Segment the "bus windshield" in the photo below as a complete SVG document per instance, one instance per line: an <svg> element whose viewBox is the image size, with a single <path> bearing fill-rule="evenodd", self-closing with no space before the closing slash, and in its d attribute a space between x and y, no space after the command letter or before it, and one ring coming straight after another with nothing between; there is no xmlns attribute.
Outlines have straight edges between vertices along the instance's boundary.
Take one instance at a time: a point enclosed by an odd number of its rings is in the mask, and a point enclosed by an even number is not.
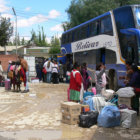
<svg viewBox="0 0 140 140"><path fill-rule="evenodd" d="M139 40L138 49L138 62L140 66L140 42Z"/></svg>
<svg viewBox="0 0 140 140"><path fill-rule="evenodd" d="M140 30L140 7L135 7L136 22L137 26Z"/></svg>

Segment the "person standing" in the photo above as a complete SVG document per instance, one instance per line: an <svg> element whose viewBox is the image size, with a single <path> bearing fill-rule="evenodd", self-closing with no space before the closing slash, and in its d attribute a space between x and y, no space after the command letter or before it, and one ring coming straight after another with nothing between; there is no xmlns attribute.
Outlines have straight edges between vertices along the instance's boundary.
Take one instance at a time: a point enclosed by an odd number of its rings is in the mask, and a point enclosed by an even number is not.
<svg viewBox="0 0 140 140"><path fill-rule="evenodd" d="M63 82L64 74L64 70L63 65L61 59L59 62L59 81L62 82Z"/></svg>
<svg viewBox="0 0 140 140"><path fill-rule="evenodd" d="M83 80L84 89L86 92L89 86L90 78L87 71L87 64L85 63L83 63L81 69L81 73Z"/></svg>
<svg viewBox="0 0 140 140"><path fill-rule="evenodd" d="M140 71L136 65L132 65L131 67L132 71L132 75L128 84L128 86L129 86L134 88L134 92L136 88L139 89L140 87ZM139 114L139 97L140 93L138 94L136 94L132 100L132 108L136 111L137 111L138 116Z"/></svg>
<svg viewBox="0 0 140 140"><path fill-rule="evenodd" d="M0 84L1 84L3 76L3 68L1 64L1 60L0 63Z"/></svg>
<svg viewBox="0 0 140 140"><path fill-rule="evenodd" d="M39 60L36 64L35 69L36 67L36 73L37 75L36 76L39 80L40 82L42 79L42 65Z"/></svg>
<svg viewBox="0 0 140 140"><path fill-rule="evenodd" d="M52 71L52 67L53 65L51 61L51 58L49 58L49 60L45 62L43 67L46 69L47 73L47 77L46 82L49 83L51 82Z"/></svg>
<svg viewBox="0 0 140 140"><path fill-rule="evenodd" d="M101 63L96 65L95 80L95 82L96 86L95 84L96 88L96 94L102 94L102 90L106 88L106 82L107 84L106 79L105 68L104 64Z"/></svg>
<svg viewBox="0 0 140 140"><path fill-rule="evenodd" d="M29 92L29 88L28 84L29 76L28 65L27 61L22 57L24 56L20 56L18 57L20 61L20 63L25 72L26 77L25 90L22 92L25 93Z"/></svg>
<svg viewBox="0 0 140 140"><path fill-rule="evenodd" d="M120 81L122 78L124 81L124 83L127 87L128 85L128 84L131 78L133 72L131 67L132 65L132 63L128 61L125 62L126 70L126 76L121 76L119 77Z"/></svg>
<svg viewBox="0 0 140 140"><path fill-rule="evenodd" d="M58 84L59 82L58 75L58 71L59 69L56 61L54 59L53 63L54 61L52 68L52 81L54 84Z"/></svg>
<svg viewBox="0 0 140 140"><path fill-rule="evenodd" d="M74 67L73 65L73 70L71 71L70 78L70 100L76 102L82 101L83 99L83 84L82 77L80 73L80 67L79 63L75 62Z"/></svg>

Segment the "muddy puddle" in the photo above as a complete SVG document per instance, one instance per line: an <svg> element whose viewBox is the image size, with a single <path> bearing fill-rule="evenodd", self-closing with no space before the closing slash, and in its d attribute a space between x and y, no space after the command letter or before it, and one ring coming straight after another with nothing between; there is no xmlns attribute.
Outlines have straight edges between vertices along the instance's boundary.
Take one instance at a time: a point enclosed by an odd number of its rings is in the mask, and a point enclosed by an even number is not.
<svg viewBox="0 0 140 140"><path fill-rule="evenodd" d="M57 139L61 138L62 134L62 132L57 130L52 130L54 131L48 130L21 130L23 131L8 132L0 132L0 136L1 136L0 140L59 140Z"/></svg>
<svg viewBox="0 0 140 140"><path fill-rule="evenodd" d="M94 128L89 129L85 129L79 128L76 126L61 126L60 129L56 130L52 129L48 130L28 130L12 131L0 131L0 140L82 140L80 139L89 140L91 138L90 135L94 134L94 133L97 128L97 126L92 127Z"/></svg>
<svg viewBox="0 0 140 140"><path fill-rule="evenodd" d="M10 91L5 91L5 88L0 88L0 140L109 140L113 139L113 140L117 140L118 135L120 140L124 140L129 138L136 139L136 138L140 139L139 135L140 133L140 118L138 121L139 127L129 130L116 127L115 129L110 129L98 128L96 125L90 128L82 128L77 125L69 125L61 123L62 115L60 109L60 103L67 100L67 92L68 84L55 84L57 85L42 83L37 84L30 84L30 92L25 94L21 93L14 93Z"/></svg>

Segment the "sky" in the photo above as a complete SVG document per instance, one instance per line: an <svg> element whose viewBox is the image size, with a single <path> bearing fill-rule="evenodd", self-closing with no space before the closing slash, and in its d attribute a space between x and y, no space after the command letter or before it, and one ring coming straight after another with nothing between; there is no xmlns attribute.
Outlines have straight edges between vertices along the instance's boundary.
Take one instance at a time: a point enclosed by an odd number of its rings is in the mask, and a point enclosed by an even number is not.
<svg viewBox="0 0 140 140"><path fill-rule="evenodd" d="M32 28L37 34L39 30L39 27L43 27L45 35L47 36L47 40L49 43L52 36L56 36L60 37L63 31L62 24L63 22L68 21L68 16L66 12L66 9L70 6L71 0L0 0L0 15L7 18L9 17L11 20L11 22L14 27L14 31L12 39L15 35L16 19L17 16L17 32L18 32L21 39L23 38L27 40L30 39ZM12 9L12 8L14 8L16 15L15 17L13 10Z"/></svg>

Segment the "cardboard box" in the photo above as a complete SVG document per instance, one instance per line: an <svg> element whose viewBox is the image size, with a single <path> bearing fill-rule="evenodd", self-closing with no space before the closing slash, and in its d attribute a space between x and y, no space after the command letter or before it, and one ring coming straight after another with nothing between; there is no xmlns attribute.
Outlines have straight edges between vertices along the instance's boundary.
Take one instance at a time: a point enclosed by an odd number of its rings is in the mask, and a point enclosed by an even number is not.
<svg viewBox="0 0 140 140"><path fill-rule="evenodd" d="M61 111L62 113L66 113L72 115L79 115L81 112L81 105L77 103L73 102L64 102L62 103L61 104Z"/></svg>
<svg viewBox="0 0 140 140"><path fill-rule="evenodd" d="M132 98L134 97L128 97L130 98L126 97L118 97L118 104L124 104L128 106L129 107L133 106L132 105Z"/></svg>
<svg viewBox="0 0 140 140"><path fill-rule="evenodd" d="M79 115L73 115L66 113L62 113L62 122L68 124L73 125L78 124L79 120Z"/></svg>

